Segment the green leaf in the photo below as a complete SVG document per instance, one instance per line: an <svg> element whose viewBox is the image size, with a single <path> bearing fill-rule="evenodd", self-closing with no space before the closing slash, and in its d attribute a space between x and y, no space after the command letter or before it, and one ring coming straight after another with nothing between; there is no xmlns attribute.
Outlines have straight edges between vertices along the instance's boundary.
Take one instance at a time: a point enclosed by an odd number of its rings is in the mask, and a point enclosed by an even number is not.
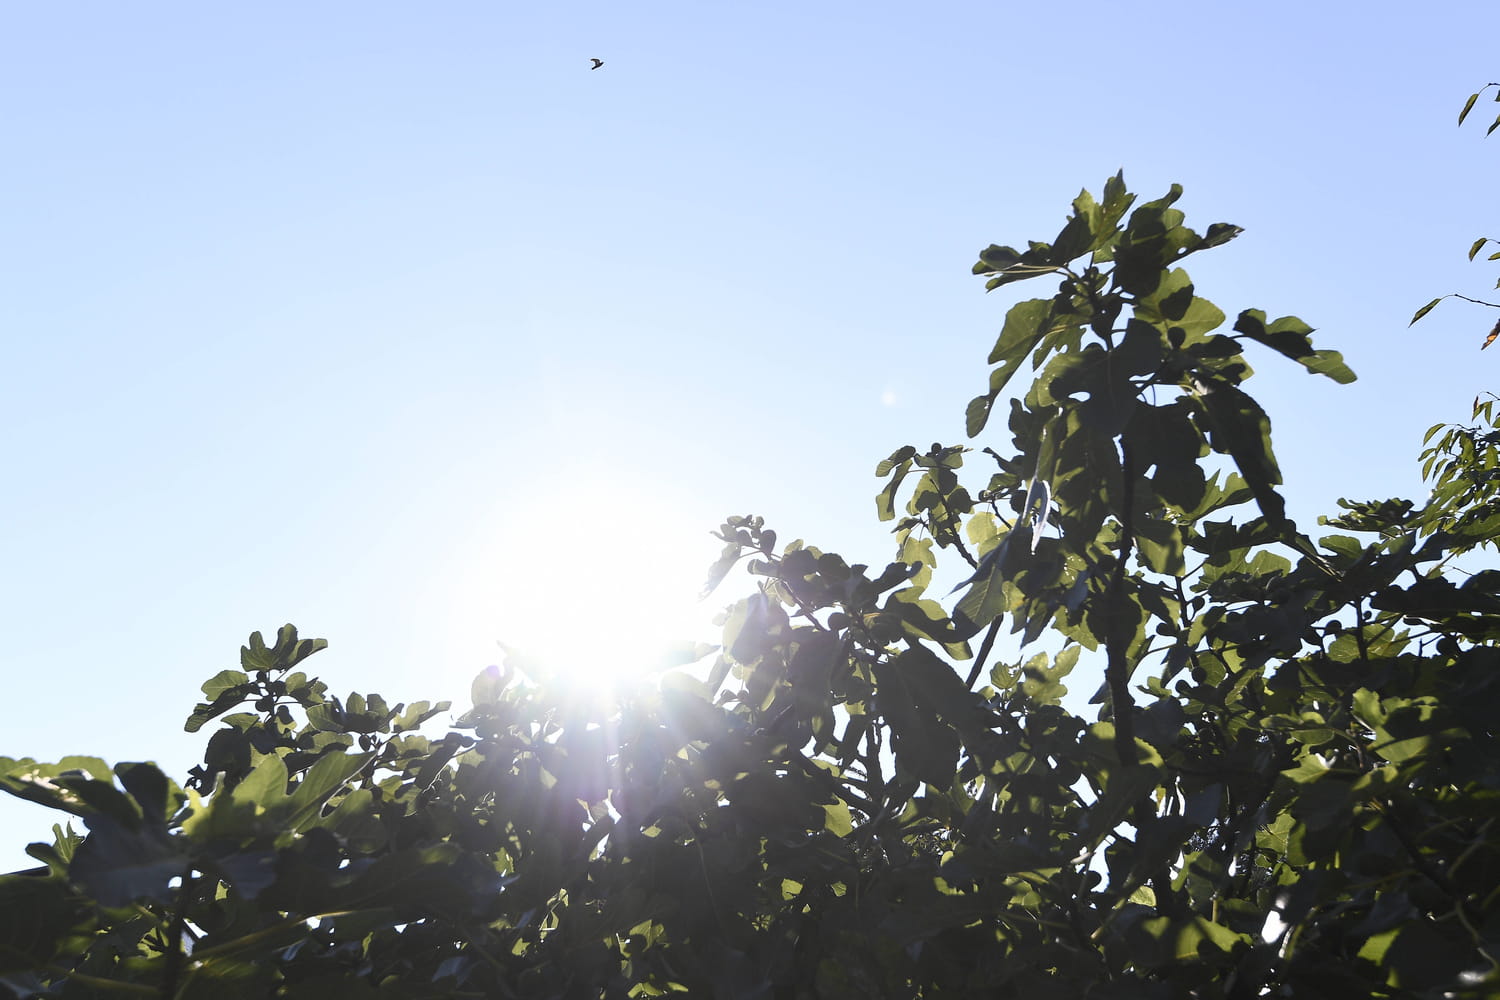
<svg viewBox="0 0 1500 1000"><path fill-rule="evenodd" d="M971 634L989 625L1009 607L1004 591L1006 568L1004 564L1014 534L1014 530L981 561L975 573L966 583L973 584L954 609L954 619L961 624L960 631L972 630Z"/></svg>
<svg viewBox="0 0 1500 1000"><path fill-rule="evenodd" d="M1179 345L1197 343L1224 322L1225 315L1214 303L1195 294L1195 288L1187 272L1180 268L1173 268L1163 276L1151 293L1142 297L1133 312L1134 317L1166 333Z"/></svg>
<svg viewBox="0 0 1500 1000"><path fill-rule="evenodd" d="M973 270L973 274L984 274L1004 271L1020 263L1023 256L1012 248L992 245L979 253L979 262L975 264Z"/></svg>
<svg viewBox="0 0 1500 1000"><path fill-rule="evenodd" d="M1284 501L1274 488L1282 481L1273 453L1270 439L1271 427L1269 418L1253 399L1235 386L1221 380L1211 383L1200 383L1197 400L1208 420L1210 442L1215 450L1231 456L1265 516L1274 525L1281 525L1286 521Z"/></svg>
<svg viewBox="0 0 1500 1000"><path fill-rule="evenodd" d="M373 854L387 843L387 833L375 809L373 793L369 788L357 788L342 798L332 812L316 821L317 826L328 830L343 839L354 856Z"/></svg>
<svg viewBox="0 0 1500 1000"><path fill-rule="evenodd" d="M403 732L417 729L425 722L451 709L451 701L444 700L433 704L426 701L416 702L392 719L391 726L394 732Z"/></svg>
<svg viewBox="0 0 1500 1000"><path fill-rule="evenodd" d="M258 687L243 671L225 669L202 684L202 689L209 701L197 704L185 724L185 732L198 732L205 723L238 706L256 694Z"/></svg>
<svg viewBox="0 0 1500 1000"><path fill-rule="evenodd" d="M1129 193L1121 171L1107 180L1103 189L1103 206L1105 212L1117 218L1121 218L1128 207L1129 203L1134 198Z"/></svg>
<svg viewBox="0 0 1500 1000"><path fill-rule="evenodd" d="M906 445L899 449L888 458L878 463L875 474L877 478L882 478L888 475L898 466L908 462L917 455L915 446Z"/></svg>
<svg viewBox="0 0 1500 1000"><path fill-rule="evenodd" d="M1342 384L1353 382L1357 377L1344 363L1340 352L1312 349L1310 335L1313 329L1295 317L1282 317L1267 326L1265 313L1259 310L1245 310L1238 318L1233 329L1301 364L1313 373L1325 375Z"/></svg>
<svg viewBox="0 0 1500 1000"><path fill-rule="evenodd" d="M394 907L461 916L483 905L491 905L505 883L514 879L500 876L494 868L462 850L456 843L446 842L406 848L387 853L356 869L359 873L352 879L330 879L325 872L305 863L295 870L302 878L281 877L261 894L262 904L286 909L301 907L305 911L370 910Z"/></svg>
<svg viewBox="0 0 1500 1000"><path fill-rule="evenodd" d="M1413 325L1428 313L1440 302L1448 296L1441 296L1434 299L1416 311L1408 325Z"/></svg>
<svg viewBox="0 0 1500 1000"><path fill-rule="evenodd" d="M940 711L952 718L962 714L968 693L951 667L920 646L904 652L892 661L880 661L874 667L877 685L877 706L891 728L892 750L898 765L920 781L946 789L954 780L960 747L959 734L939 716Z"/></svg>
<svg viewBox="0 0 1500 1000"><path fill-rule="evenodd" d="M472 704L477 707L497 704L510 679L510 671L504 671L497 665L489 665L476 676L471 685L471 694Z"/></svg>
<svg viewBox="0 0 1500 1000"><path fill-rule="evenodd" d="M711 594L729 573L738 561L742 551L741 546L736 542L729 542L724 546L719 557L711 566L704 583L700 589L700 597L705 598Z"/></svg>
<svg viewBox="0 0 1500 1000"><path fill-rule="evenodd" d="M853 828L853 820L848 804L841 799L835 799L833 803L823 805L825 816L824 830L838 837L843 837L849 834Z"/></svg>
<svg viewBox="0 0 1500 1000"><path fill-rule="evenodd" d="M265 755L233 790L217 789L205 807L195 795L192 800L195 811L182 822L182 831L190 837L203 843L218 841L243 842L263 834L281 832L279 822L287 810L288 796L287 792L288 772L283 758L273 753Z"/></svg>
<svg viewBox="0 0 1500 1000"><path fill-rule="evenodd" d="M1181 528L1173 523L1162 518L1147 517L1139 519L1135 525L1135 536L1142 559L1151 570L1170 576L1181 576L1184 572L1184 542Z"/></svg>
<svg viewBox="0 0 1500 1000"><path fill-rule="evenodd" d="M209 700L216 700L226 692L241 688L249 683L250 678L245 672L238 670L225 669L203 683L200 688Z"/></svg>
<svg viewBox="0 0 1500 1000"><path fill-rule="evenodd" d="M1243 935L1237 934L1228 928L1199 916L1180 921L1164 916L1145 918L1130 929L1136 937L1148 936L1159 942L1157 954L1165 965L1169 962L1187 962L1210 957L1217 953L1227 953L1248 939Z"/></svg>
<svg viewBox="0 0 1500 1000"><path fill-rule="evenodd" d="M966 432L971 438L982 432L988 421L989 415L998 392L976 397L967 405L965 413Z"/></svg>
<svg viewBox="0 0 1500 1000"><path fill-rule="evenodd" d="M1052 315L1053 304L1051 300L1033 299L1017 303L1008 311L1003 328L988 358L989 363L998 366L991 372L988 393L970 403L967 416L967 432L970 437L977 435L985 426L992 403L1020 368L1028 354L1054 330Z"/></svg>
<svg viewBox="0 0 1500 1000"><path fill-rule="evenodd" d="M880 475L890 475L890 480L879 492L876 497L877 515L882 522L895 518L895 497L902 483L912 468L912 455L907 455ZM909 450L914 451L908 447L895 454L900 456ZM881 463L882 467L887 463Z"/></svg>
<svg viewBox="0 0 1500 1000"><path fill-rule="evenodd" d="M1060 268L1094 247L1101 222L1099 207L1088 190L1083 190L1073 202L1074 211L1053 243L1048 263Z"/></svg>
<svg viewBox="0 0 1500 1000"><path fill-rule="evenodd" d="M371 760L372 754L351 754L340 751L330 751L318 759L304 775L287 801L281 820L289 830L300 831L311 825L318 817L323 805Z"/></svg>
<svg viewBox="0 0 1500 1000"><path fill-rule="evenodd" d="M723 630L723 649L737 663L747 666L753 665L785 639L789 624L786 612L763 593L755 593L735 605L726 619Z"/></svg>
<svg viewBox="0 0 1500 1000"><path fill-rule="evenodd" d="M93 928L92 908L61 878L24 875L0 876L0 973L21 972L50 962L68 937L88 934Z"/></svg>
<svg viewBox="0 0 1500 1000"><path fill-rule="evenodd" d="M1458 117L1458 124L1462 125L1468 115L1475 105L1481 93L1477 92L1468 97Z"/></svg>
<svg viewBox="0 0 1500 1000"><path fill-rule="evenodd" d="M68 865L84 837L74 831L71 822L64 824L52 824L53 842L49 844L38 842L27 845L26 854L43 862L54 875L65 875Z"/></svg>
<svg viewBox="0 0 1500 1000"><path fill-rule="evenodd" d="M245 671L282 671L289 670L314 653L326 648L328 642L323 639L299 640L296 628L290 623L279 628L275 646L268 648L260 632L253 633L241 651L241 665Z"/></svg>
<svg viewBox="0 0 1500 1000"><path fill-rule="evenodd" d="M1078 659L1081 647L1072 644L1058 654L1049 667L1049 656L1045 653L1038 653L1021 666L1019 689L1033 702L1039 705L1057 705L1066 694L1068 690L1061 680L1071 673Z"/></svg>
<svg viewBox="0 0 1500 1000"><path fill-rule="evenodd" d="M148 763L121 763L116 766L115 771L125 789L136 802L145 820L152 824L163 824L167 818L170 782L160 770Z"/></svg>
<svg viewBox="0 0 1500 1000"><path fill-rule="evenodd" d="M131 829L108 815L96 814L85 818L91 832L75 853L69 868L69 878L106 908L125 906L138 899L165 901L172 898L171 880L183 874L189 858L167 834L164 828L147 825Z"/></svg>
<svg viewBox="0 0 1500 1000"><path fill-rule="evenodd" d="M114 816L119 822L133 827L141 824L141 813L135 801L113 786L111 773L102 760L86 757L67 757L55 764L40 764L29 758L18 760L0 757L0 789L20 798L86 818L102 813Z"/></svg>
<svg viewBox="0 0 1500 1000"><path fill-rule="evenodd" d="M284 759L275 753L264 756L238 786L230 794L237 802L264 810L278 809L287 797L288 772Z"/></svg>
<svg viewBox="0 0 1500 1000"><path fill-rule="evenodd" d="M998 364L1011 371L999 385L991 388L1003 388L1018 363L1046 334L1052 309L1052 301L1045 299L1032 299L1017 303L1008 310L1002 330L987 359L989 364Z"/></svg>
<svg viewBox="0 0 1500 1000"><path fill-rule="evenodd" d="M1244 230L1241 226L1225 223L1212 223L1204 234L1200 249L1206 249L1222 245L1242 234Z"/></svg>

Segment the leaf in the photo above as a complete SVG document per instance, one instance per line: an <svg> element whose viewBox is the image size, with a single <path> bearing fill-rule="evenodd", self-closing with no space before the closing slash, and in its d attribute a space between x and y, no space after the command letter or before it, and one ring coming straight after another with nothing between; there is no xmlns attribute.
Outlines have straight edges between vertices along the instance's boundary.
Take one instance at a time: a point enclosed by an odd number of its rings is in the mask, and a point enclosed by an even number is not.
<svg viewBox="0 0 1500 1000"><path fill-rule="evenodd" d="M1054 242L1048 262L1056 266L1064 266L1093 247L1095 235L1094 230L1099 220L1099 209L1091 195L1085 189L1074 202L1074 214L1070 217Z"/></svg>
<svg viewBox="0 0 1500 1000"><path fill-rule="evenodd" d="M897 466L909 461L917 455L915 446L906 445L899 449L888 458L878 463L875 474L877 478L882 478L890 474Z"/></svg>
<svg viewBox="0 0 1500 1000"><path fill-rule="evenodd" d="M971 634L987 626L1006 610L1004 562L1016 529L981 560L974 574L954 589L970 584L970 589L954 608L954 619L961 632L972 629Z"/></svg>
<svg viewBox="0 0 1500 1000"><path fill-rule="evenodd" d="M238 670L225 669L203 683L200 688L208 699L215 700L228 691L240 688L248 683L250 678L245 672Z"/></svg>
<svg viewBox="0 0 1500 1000"><path fill-rule="evenodd" d="M27 845L26 854L43 862L54 875L65 875L68 865L84 838L73 830L71 822L65 825L59 824L52 824L53 842L49 844L38 842Z"/></svg>
<svg viewBox="0 0 1500 1000"><path fill-rule="evenodd" d="M723 649L735 662L748 666L756 663L778 644L785 640L789 625L786 613L778 603L774 603L764 593L758 592L735 604L723 627Z"/></svg>
<svg viewBox="0 0 1500 1000"><path fill-rule="evenodd" d="M1282 317L1267 326L1264 312L1257 310L1245 310L1238 318L1233 329L1303 365L1309 372L1326 375L1342 385L1356 380L1354 372L1345 365L1341 354L1336 351L1312 349L1310 335L1313 329L1295 317Z"/></svg>
<svg viewBox="0 0 1500 1000"><path fill-rule="evenodd" d="M902 482L911 470L913 455L906 452L915 450L909 447L899 450L889 461L896 463L887 468L884 461L879 468L886 468L886 472L877 475L890 475L890 481L876 495L877 515L882 522L895 518L895 498ZM897 456L904 456L897 461Z"/></svg>
<svg viewBox="0 0 1500 1000"><path fill-rule="evenodd" d="M712 593L734 567L741 554L741 546L735 542L729 542L724 546L719 557L711 566L699 593L700 598L706 598Z"/></svg>
<svg viewBox="0 0 1500 1000"><path fill-rule="evenodd" d="M107 815L96 814L86 818L90 831L89 836L77 850L69 867L69 878L102 905L108 907L125 906L138 899L165 901L174 896L170 881L183 873L189 859L161 827L146 825L131 829Z"/></svg>
<svg viewBox="0 0 1500 1000"><path fill-rule="evenodd" d="M203 684L201 689L209 700L196 705L185 724L185 732L197 732L206 723L238 706L254 695L258 688L243 671L225 669Z"/></svg>
<svg viewBox="0 0 1500 1000"><path fill-rule="evenodd" d="M279 628L275 645L268 649L260 632L252 633L247 643L241 650L241 666L247 671L286 671L327 646L327 641L323 639L299 639L296 628L290 623Z"/></svg>
<svg viewBox="0 0 1500 1000"><path fill-rule="evenodd" d="M477 707L497 704L505 687L510 679L510 671L504 671L497 665L489 665L476 676L471 684L471 696L472 704Z"/></svg>
<svg viewBox="0 0 1500 1000"><path fill-rule="evenodd" d="M195 811L182 822L182 831L190 837L204 843L216 841L242 842L267 832L279 832L276 820L284 814L288 799L286 788L288 777L286 765L282 758L273 753L265 755L242 781L231 790L217 788L205 807L195 795L191 800Z"/></svg>
<svg viewBox="0 0 1500 1000"><path fill-rule="evenodd" d="M1183 575L1184 569L1184 544L1181 527L1163 518L1148 517L1139 520L1135 527L1135 536L1142 560L1153 571L1171 576Z"/></svg>
<svg viewBox="0 0 1500 1000"><path fill-rule="evenodd" d="M1040 705L1058 705L1068 690L1061 682L1072 670L1077 661L1081 646L1071 645L1057 655L1049 669L1047 653L1037 653L1021 667L1019 689L1032 701Z"/></svg>
<svg viewBox="0 0 1500 1000"><path fill-rule="evenodd" d="M967 405L965 413L966 433L971 437L975 436L982 431L986 424L993 404L998 393L993 393L976 397Z"/></svg>
<svg viewBox="0 0 1500 1000"><path fill-rule="evenodd" d="M1255 400L1236 387L1223 381L1199 384L1200 391L1196 398L1208 418L1211 443L1215 450L1231 456L1268 521L1279 526L1286 521L1284 501L1274 488L1283 481L1273 454L1270 439L1271 426L1269 418Z"/></svg>
<svg viewBox="0 0 1500 1000"><path fill-rule="evenodd" d="M148 763L121 763L116 766L115 771L126 791L134 798L147 822L154 825L163 824L167 818L168 808L169 782L165 775L153 765Z"/></svg>
<svg viewBox="0 0 1500 1000"><path fill-rule="evenodd" d="M1242 234L1244 231L1242 227L1226 223L1213 223L1208 228L1204 235L1200 249L1206 249L1222 245Z"/></svg>
<svg viewBox="0 0 1500 1000"><path fill-rule="evenodd" d="M883 610L899 618L904 633L916 639L928 638L941 643L948 654L956 659L966 659L969 655L966 639L974 633L970 630L961 631L937 601L922 597L918 588L910 587L896 592L886 601Z"/></svg>
<svg viewBox="0 0 1500 1000"><path fill-rule="evenodd" d="M69 936L88 933L92 925L91 908L59 877L44 878L27 875L0 876L0 972L22 971L51 960L64 940Z"/></svg>
<svg viewBox="0 0 1500 1000"><path fill-rule="evenodd" d="M1432 300L1418 310L1416 312L1409 323L1409 327L1419 320L1432 310L1440 301L1448 296L1441 296Z"/></svg>
<svg viewBox="0 0 1500 1000"><path fill-rule="evenodd" d="M1127 326L1127 340L1133 329L1140 346L1133 349L1138 358L1132 361L1132 374L1154 373L1159 367L1163 349L1169 344L1178 349L1200 345L1209 339L1207 335L1224 322L1225 314L1210 301L1195 294L1195 289L1187 272L1179 267L1162 274L1150 293L1141 297L1134 307L1132 317Z"/></svg>
<svg viewBox="0 0 1500 1000"><path fill-rule="evenodd" d="M938 715L941 710L951 720L962 713L968 694L954 670L923 647L906 650L892 661L880 661L875 665L877 706L891 728L892 750L898 765L916 778L939 788L947 788L954 780L960 748L959 734Z"/></svg>
<svg viewBox="0 0 1500 1000"><path fill-rule="evenodd" d="M1468 254L1468 258L1471 262L1477 254L1489 240L1487 237L1481 237L1472 244Z"/></svg>
<svg viewBox="0 0 1500 1000"><path fill-rule="evenodd" d="M823 805L825 816L824 830L839 838L848 835L853 829L852 817L848 804L841 799L835 799L833 803Z"/></svg>
<svg viewBox="0 0 1500 1000"><path fill-rule="evenodd" d="M28 758L17 762L0 757L0 789L20 798L86 818L100 814L110 815L127 826L136 827L141 824L141 812L135 801L114 786L102 761L92 758L70 758L51 765L38 764ZM100 771L105 775L104 780L86 775ZM89 767L89 772L69 764L81 764Z"/></svg>
<svg viewBox="0 0 1500 1000"><path fill-rule="evenodd" d="M1470 95L1464 105L1458 117L1458 124L1462 125L1468 115L1475 105L1481 93L1477 92Z"/></svg>
<svg viewBox="0 0 1500 1000"><path fill-rule="evenodd" d="M1019 369L1027 355L1053 330L1051 300L1033 299L1017 303L1008 311L1002 331L988 357L988 363L998 366L991 372L988 394L977 398L969 405L967 417L967 431L970 437L977 435L983 428L994 400Z"/></svg>
<svg viewBox="0 0 1500 1000"><path fill-rule="evenodd" d="M396 733L418 729L425 722L451 709L451 701L445 700L432 704L424 700L414 703L392 720L392 730Z"/></svg>
<svg viewBox="0 0 1500 1000"><path fill-rule="evenodd" d="M992 245L979 253L979 262L975 264L973 270L973 274L984 274L1007 270L1020 262L1022 258L1021 254L1012 248Z"/></svg>
<svg viewBox="0 0 1500 1000"><path fill-rule="evenodd" d="M351 792L341 800L332 813L318 821L318 826L334 833L346 843L350 852L356 856L371 854L377 851L387 843L387 833L376 810L372 790L360 787Z"/></svg>
<svg viewBox="0 0 1500 1000"><path fill-rule="evenodd" d="M287 801L282 821L289 830L301 831L317 819L325 802L370 761L372 754L349 754L340 750L332 750L317 760L302 778Z"/></svg>
<svg viewBox="0 0 1500 1000"><path fill-rule="evenodd" d="M1054 248L1045 243L1031 242L1026 252L1020 254L1012 248L992 245L980 253L980 260L971 268L974 275L997 275L986 283L986 290L993 290L1003 285L1057 271L1051 262L1055 255Z"/></svg>
<svg viewBox="0 0 1500 1000"><path fill-rule="evenodd" d="M1481 350L1485 349L1498 338L1500 338L1500 320L1496 324L1492 329L1481 346Z"/></svg>

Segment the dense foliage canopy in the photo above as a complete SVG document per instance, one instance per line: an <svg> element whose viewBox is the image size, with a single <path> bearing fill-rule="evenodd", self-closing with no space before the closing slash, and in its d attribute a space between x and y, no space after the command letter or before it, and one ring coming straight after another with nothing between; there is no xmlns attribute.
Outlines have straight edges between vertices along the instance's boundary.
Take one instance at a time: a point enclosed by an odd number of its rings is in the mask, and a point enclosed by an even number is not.
<svg viewBox="0 0 1500 1000"><path fill-rule="evenodd" d="M1232 240L1238 227L1187 228L1176 189L1140 205L1119 176L1079 198L1052 242L985 249L975 269L993 289L1032 279L1046 291L1010 307L966 427L987 446L901 447L879 466L878 516L894 523L896 559L878 570L778 536L757 517L730 517L713 585L743 562L760 585L726 609L721 647L684 652L684 669L603 697L581 697L537 665L510 662L475 679L471 707L453 719L446 704L391 705L376 694L335 699L305 664L324 644L284 627L270 644L253 634L237 667L210 678L186 728L215 726L202 761L180 787L150 764L0 759L3 788L82 819L30 851L42 867L0 878L0 988L15 996L595 998L679 994L705 998L964 997L1478 997L1500 992L1500 762L1492 707L1500 690L1500 572L1461 565L1500 538L1500 430L1493 400L1476 400L1470 426L1437 426L1429 435L1427 500L1346 501L1316 539L1286 517L1267 415L1247 391L1251 355L1346 383L1355 377L1336 352L1313 347L1307 324L1245 308L1232 321L1192 285L1182 261ZM1065 707L1066 679L1091 671L1105 678L1086 713ZM934 570L967 577L955 602L930 591ZM1023 369L1035 375L1021 396L1006 394Z"/></svg>

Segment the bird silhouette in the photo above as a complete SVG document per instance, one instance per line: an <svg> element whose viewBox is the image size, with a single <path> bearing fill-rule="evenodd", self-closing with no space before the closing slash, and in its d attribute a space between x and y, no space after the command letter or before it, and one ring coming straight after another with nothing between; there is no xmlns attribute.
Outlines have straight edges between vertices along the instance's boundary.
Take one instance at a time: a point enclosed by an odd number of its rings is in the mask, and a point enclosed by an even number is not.
<svg viewBox="0 0 1500 1000"><path fill-rule="evenodd" d="M603 60L596 58L591 58L592 65L590 70L596 70L603 65Z"/></svg>

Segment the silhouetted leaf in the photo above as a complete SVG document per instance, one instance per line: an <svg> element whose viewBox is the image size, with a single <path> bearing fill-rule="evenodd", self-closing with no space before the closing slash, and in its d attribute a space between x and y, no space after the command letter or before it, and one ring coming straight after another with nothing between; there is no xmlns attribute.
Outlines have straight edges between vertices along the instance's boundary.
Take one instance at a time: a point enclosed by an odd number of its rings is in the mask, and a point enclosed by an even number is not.
<svg viewBox="0 0 1500 1000"><path fill-rule="evenodd" d="M89 835L77 850L69 868L69 878L103 906L119 908L139 899L166 901L172 898L171 880L184 874L189 858L163 828L146 825L131 829L108 814L93 814L85 819L89 827Z"/></svg>
<svg viewBox="0 0 1500 1000"><path fill-rule="evenodd" d="M1283 317L1267 326L1264 313L1258 310L1247 310L1241 313L1234 326L1235 330L1301 364L1311 372L1325 375L1342 384L1353 382L1357 376L1344 364L1340 352L1312 349L1310 335L1313 329L1294 317Z"/></svg>
<svg viewBox="0 0 1500 1000"><path fill-rule="evenodd" d="M1203 385L1197 398L1208 419L1210 442L1216 450L1231 455L1266 518L1274 525L1285 521L1284 502L1274 487L1281 483L1281 476L1272 452L1269 419L1257 403L1237 387L1220 382Z"/></svg>

